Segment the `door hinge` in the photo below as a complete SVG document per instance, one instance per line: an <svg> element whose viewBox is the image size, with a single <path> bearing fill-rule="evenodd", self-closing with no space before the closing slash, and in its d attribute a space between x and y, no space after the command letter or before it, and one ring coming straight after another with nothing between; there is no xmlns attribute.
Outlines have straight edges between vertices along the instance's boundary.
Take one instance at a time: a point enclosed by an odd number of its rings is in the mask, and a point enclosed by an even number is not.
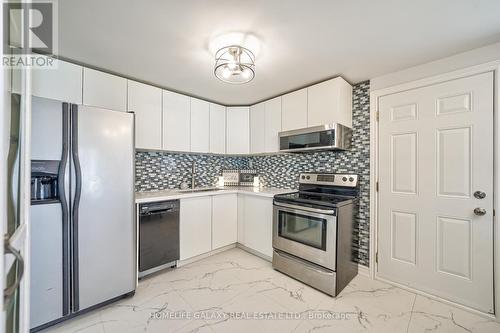
<svg viewBox="0 0 500 333"><path fill-rule="evenodd" d="M376 121L379 121L379 111L376 111Z"/></svg>
<svg viewBox="0 0 500 333"><path fill-rule="evenodd" d="M376 252L375 257L375 261L378 265L378 252Z"/></svg>
<svg viewBox="0 0 500 333"><path fill-rule="evenodd" d="M380 191L379 190L379 182L377 181L375 185L376 192Z"/></svg>
<svg viewBox="0 0 500 333"><path fill-rule="evenodd" d="M496 216L496 212L494 208L493 211L493 216Z"/></svg>

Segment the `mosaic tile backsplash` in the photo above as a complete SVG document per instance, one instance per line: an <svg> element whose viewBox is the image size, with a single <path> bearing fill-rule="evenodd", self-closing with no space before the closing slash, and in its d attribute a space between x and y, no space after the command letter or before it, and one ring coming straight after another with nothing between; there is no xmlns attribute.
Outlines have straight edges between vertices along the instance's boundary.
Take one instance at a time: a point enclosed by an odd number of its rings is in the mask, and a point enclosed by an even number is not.
<svg viewBox="0 0 500 333"><path fill-rule="evenodd" d="M207 155L176 153L138 151L135 158L136 170L136 176L135 187L137 192L173 189L179 188L181 183L185 182L191 185L191 177L192 163L196 162L196 170L195 185L199 187L208 186L214 186L216 181L216 177L221 175L223 169L242 169L247 167L247 161L245 157L228 157L220 155Z"/></svg>
<svg viewBox="0 0 500 333"><path fill-rule="evenodd" d="M216 176L221 174L221 169L248 168L256 169L259 174L261 183L265 187L271 187L296 189L298 185L298 177L301 172L325 172L354 173L359 175L360 197L357 221L358 229L355 236L355 247L360 264L368 266L369 260L369 160L369 96L370 82L366 81L353 86L353 135L352 148L348 151L337 151L293 154L281 154L260 156L238 157L229 157L212 155L179 154L160 152L136 152L136 191L158 190L178 188L181 182L191 183L191 165L194 160L197 166L196 186L213 186Z"/></svg>

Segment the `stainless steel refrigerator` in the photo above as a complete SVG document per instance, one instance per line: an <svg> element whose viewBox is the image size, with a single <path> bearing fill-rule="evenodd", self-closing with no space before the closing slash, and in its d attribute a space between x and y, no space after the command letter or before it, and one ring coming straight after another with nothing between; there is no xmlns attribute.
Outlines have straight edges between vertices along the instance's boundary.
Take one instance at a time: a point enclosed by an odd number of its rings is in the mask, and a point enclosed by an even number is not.
<svg viewBox="0 0 500 333"><path fill-rule="evenodd" d="M65 103L58 101L34 97L32 101L31 186L31 272L30 276L31 328L37 330L46 327L82 312L132 294L136 286L136 228L134 208L134 114Z"/></svg>

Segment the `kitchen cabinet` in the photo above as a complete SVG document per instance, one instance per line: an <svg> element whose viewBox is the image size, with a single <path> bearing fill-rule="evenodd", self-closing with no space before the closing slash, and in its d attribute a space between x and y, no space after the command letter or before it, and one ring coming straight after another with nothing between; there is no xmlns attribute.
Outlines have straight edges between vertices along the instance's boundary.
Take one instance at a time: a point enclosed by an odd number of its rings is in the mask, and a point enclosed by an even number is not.
<svg viewBox="0 0 500 333"><path fill-rule="evenodd" d="M308 92L306 88L300 90L289 93L282 96L282 130L285 131L307 127L307 106Z"/></svg>
<svg viewBox="0 0 500 333"><path fill-rule="evenodd" d="M128 97L127 110L135 113L135 146L139 149L152 149L157 150L162 149L162 89L130 80L128 82Z"/></svg>
<svg viewBox="0 0 500 333"><path fill-rule="evenodd" d="M249 129L249 107L227 107L226 112L226 150L227 154L248 154L250 150Z"/></svg>
<svg viewBox="0 0 500 333"><path fill-rule="evenodd" d="M261 153L266 150L265 143L265 122L266 102L262 102L251 106L250 109L250 153Z"/></svg>
<svg viewBox="0 0 500 333"><path fill-rule="evenodd" d="M308 98L307 127L315 126L334 123L339 123L352 128L352 86L340 76L333 79L308 87Z"/></svg>
<svg viewBox="0 0 500 333"><path fill-rule="evenodd" d="M82 104L82 75L83 67L78 65L51 58L54 68L50 69L40 68L42 69L32 68L32 95L45 98L77 104ZM12 88L13 92L17 93L21 93L21 70L13 69Z"/></svg>
<svg viewBox="0 0 500 333"><path fill-rule="evenodd" d="M281 130L282 114L282 108L281 97L277 97L272 99L265 102L265 118L264 122L265 144L264 152L270 153L279 151L279 133L282 129Z"/></svg>
<svg viewBox="0 0 500 333"><path fill-rule="evenodd" d="M212 197L212 249L215 249L232 244L237 243L237 221L238 215L237 202L237 194L225 194L223 195L217 195Z"/></svg>
<svg viewBox="0 0 500 333"><path fill-rule="evenodd" d="M237 197L237 240L239 244L245 245L244 231L245 227L245 198L246 196L242 194L238 194Z"/></svg>
<svg viewBox="0 0 500 333"><path fill-rule="evenodd" d="M272 234L273 212L273 199L271 198L249 195L244 195L244 205L243 212L244 244L245 246L269 257L272 257Z"/></svg>
<svg viewBox="0 0 500 333"><path fill-rule="evenodd" d="M210 103L209 110L210 108L210 130L209 128L210 136L210 147L209 149L210 153L224 154L226 151L226 107L221 105Z"/></svg>
<svg viewBox="0 0 500 333"><path fill-rule="evenodd" d="M179 151L190 152L190 130L191 126L190 105L190 97L165 90L163 90L163 149L171 151Z"/></svg>
<svg viewBox="0 0 500 333"><path fill-rule="evenodd" d="M180 260L188 259L207 252L211 251L212 247L212 227L211 223L212 209L212 199L209 195L205 197L186 198L180 200Z"/></svg>
<svg viewBox="0 0 500 333"><path fill-rule="evenodd" d="M127 79L99 71L88 68L83 68L83 104L85 105L125 112L127 111Z"/></svg>
<svg viewBox="0 0 500 333"><path fill-rule="evenodd" d="M191 104L191 111L190 134L190 152L208 153L210 147L209 143L210 139L210 112L209 103L205 101L198 99L194 98L190 98Z"/></svg>

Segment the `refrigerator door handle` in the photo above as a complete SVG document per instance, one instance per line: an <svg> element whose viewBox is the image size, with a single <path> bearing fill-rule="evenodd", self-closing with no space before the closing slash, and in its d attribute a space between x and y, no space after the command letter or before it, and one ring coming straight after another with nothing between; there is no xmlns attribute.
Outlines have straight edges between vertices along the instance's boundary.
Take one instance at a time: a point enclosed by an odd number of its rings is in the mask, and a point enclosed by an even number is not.
<svg viewBox="0 0 500 333"><path fill-rule="evenodd" d="M69 210L69 205L66 192L66 171L68 163L69 141L69 103L62 103L62 153L58 171L58 188L59 196L62 212L63 249L62 253L63 267L63 309L62 313L64 317L70 313L70 267L71 261L70 254L69 233L70 235L69 226L70 221Z"/></svg>
<svg viewBox="0 0 500 333"><path fill-rule="evenodd" d="M78 251L78 231L79 209L82 186L82 172L79 158L78 143L78 106L73 104L71 107L71 131L72 153L72 157L75 175L75 191L72 210L72 276L73 282L72 287L73 293L72 300L73 302L72 311L79 311L79 267L78 260L79 256Z"/></svg>

